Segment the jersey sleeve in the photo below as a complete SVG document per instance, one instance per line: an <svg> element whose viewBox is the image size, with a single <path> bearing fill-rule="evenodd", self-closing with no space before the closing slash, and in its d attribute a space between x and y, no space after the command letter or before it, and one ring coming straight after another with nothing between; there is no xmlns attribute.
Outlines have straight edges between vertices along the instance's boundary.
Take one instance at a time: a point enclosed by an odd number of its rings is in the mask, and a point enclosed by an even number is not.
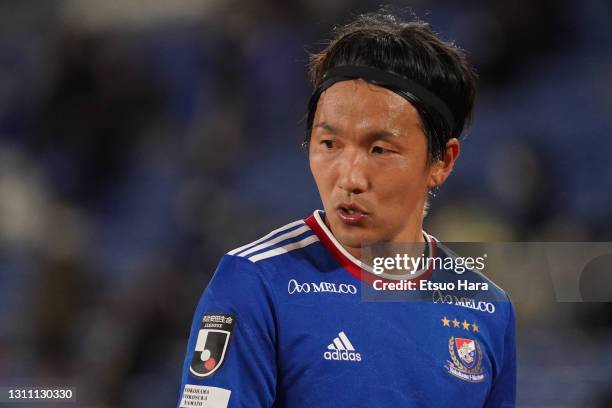
<svg viewBox="0 0 612 408"><path fill-rule="evenodd" d="M512 408L516 406L516 353L515 330L515 316L514 307L508 298L509 312L508 321L504 339L503 362L500 371L494 379L489 395L485 404L485 408Z"/></svg>
<svg viewBox="0 0 612 408"><path fill-rule="evenodd" d="M275 297L259 266L246 259L229 255L224 255L197 306L191 328L183 370L177 407L229 408L246 407L260 408L272 406L275 398L276 382L276 355L275 350L276 338Z"/></svg>

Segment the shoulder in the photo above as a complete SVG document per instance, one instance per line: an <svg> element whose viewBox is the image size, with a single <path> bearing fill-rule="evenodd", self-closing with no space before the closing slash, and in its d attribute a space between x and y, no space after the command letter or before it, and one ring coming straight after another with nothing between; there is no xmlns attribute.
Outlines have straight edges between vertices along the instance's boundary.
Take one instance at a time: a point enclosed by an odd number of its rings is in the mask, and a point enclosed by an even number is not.
<svg viewBox="0 0 612 408"><path fill-rule="evenodd" d="M490 278L481 272L475 265L485 265L485 258L477 259L477 257L470 257L459 254L449 248L438 240L432 237L436 242L440 257L445 261L452 260L452 262L444 263L443 272L453 279L459 280L473 284L477 284L480 288L485 283L486 289L479 292L483 299L488 301L510 303L510 299L505 290L498 285ZM450 265L450 269L446 267Z"/></svg>
<svg viewBox="0 0 612 408"><path fill-rule="evenodd" d="M319 241L318 237L306 223L302 218L282 226L251 242L227 252L224 258L239 258L253 263L262 264L267 260L287 260L286 254L291 253L294 255L314 243Z"/></svg>
<svg viewBox="0 0 612 408"><path fill-rule="evenodd" d="M210 296L217 298L223 297L229 299L243 298L245 300L256 297L260 297L265 293L272 297L280 275L291 273L296 269L296 262L307 256L299 253L311 244L318 241L317 237L303 220L297 220L284 225L249 243L228 251L221 259L207 287Z"/></svg>
<svg viewBox="0 0 612 408"><path fill-rule="evenodd" d="M485 311L491 314L491 323L496 324L500 334L514 331L514 306L507 292L479 270L474 267L467 267L469 258L452 250L438 240L432 237L438 250L438 255L444 262L445 266L448 259L454 260L448 263L452 269L442 268L441 275L446 282L454 282L456 286L454 290L450 292L453 298L457 300L462 305L476 310ZM458 281L468 282L462 289L458 287Z"/></svg>

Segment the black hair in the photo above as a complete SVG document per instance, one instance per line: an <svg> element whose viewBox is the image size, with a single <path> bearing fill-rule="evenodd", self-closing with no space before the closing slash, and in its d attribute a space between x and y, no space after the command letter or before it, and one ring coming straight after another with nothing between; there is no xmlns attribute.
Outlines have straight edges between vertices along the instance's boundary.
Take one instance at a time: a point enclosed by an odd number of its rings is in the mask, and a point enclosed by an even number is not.
<svg viewBox="0 0 612 408"><path fill-rule="evenodd" d="M471 119L475 96L477 74L468 62L464 51L451 42L444 41L432 30L428 24L420 20L403 21L385 9L377 12L359 15L354 21L333 30L333 37L321 52L310 54L309 73L310 80L316 89L330 69L341 66L365 66L388 71L414 81L426 88L444 102L450 110L454 118L453 125L449 124L438 111L427 107L421 101L409 94L401 95L409 100L419 113L423 130L427 138L429 162L442 158L447 141L454 137L459 137ZM305 147L309 145L316 105L316 100L309 105L306 136L304 142Z"/></svg>

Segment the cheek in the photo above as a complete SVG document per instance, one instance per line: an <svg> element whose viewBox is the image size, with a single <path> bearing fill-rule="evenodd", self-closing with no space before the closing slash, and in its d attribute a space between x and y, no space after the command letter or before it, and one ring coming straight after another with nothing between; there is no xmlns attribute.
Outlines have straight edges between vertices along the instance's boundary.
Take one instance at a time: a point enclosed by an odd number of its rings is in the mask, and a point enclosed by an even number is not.
<svg viewBox="0 0 612 408"><path fill-rule="evenodd" d="M323 159L320 154L314 153L310 153L309 157L309 161L310 169L316 184L319 190L324 190L326 185L329 184L330 173L329 170L329 166Z"/></svg>
<svg viewBox="0 0 612 408"><path fill-rule="evenodd" d="M391 203L401 206L405 205L407 201L411 201L426 195L427 189L428 173L421 168L407 165L408 166L396 166L388 171L382 171L374 172L375 179L373 184L378 186L378 190L382 198Z"/></svg>

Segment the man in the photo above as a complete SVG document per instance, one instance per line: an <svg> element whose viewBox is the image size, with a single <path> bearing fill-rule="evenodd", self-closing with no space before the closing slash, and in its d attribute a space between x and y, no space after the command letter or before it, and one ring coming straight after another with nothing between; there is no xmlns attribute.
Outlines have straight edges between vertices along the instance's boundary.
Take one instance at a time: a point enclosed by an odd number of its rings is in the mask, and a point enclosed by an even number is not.
<svg viewBox="0 0 612 408"><path fill-rule="evenodd" d="M465 300L449 302L440 290L422 301L390 302L364 302L360 294L381 282L397 282L403 276L387 273L377 276L361 257L366 244L422 243L426 254L453 257L421 229L429 192L446 182L461 149L458 139L471 114L475 92L475 76L460 49L439 39L423 22L403 22L391 15L369 14L338 30L326 49L311 57L310 71L315 90L310 101L306 142L311 168L325 211L316 211L306 219L292 222L249 244L228 252L222 259L194 314L180 390L178 406L229 407L510 407L515 405L515 362L514 311L505 293L477 272L467 271L462 277L470 282L489 283L492 301ZM407 275L414 281L443 281L453 274L431 267Z"/></svg>

